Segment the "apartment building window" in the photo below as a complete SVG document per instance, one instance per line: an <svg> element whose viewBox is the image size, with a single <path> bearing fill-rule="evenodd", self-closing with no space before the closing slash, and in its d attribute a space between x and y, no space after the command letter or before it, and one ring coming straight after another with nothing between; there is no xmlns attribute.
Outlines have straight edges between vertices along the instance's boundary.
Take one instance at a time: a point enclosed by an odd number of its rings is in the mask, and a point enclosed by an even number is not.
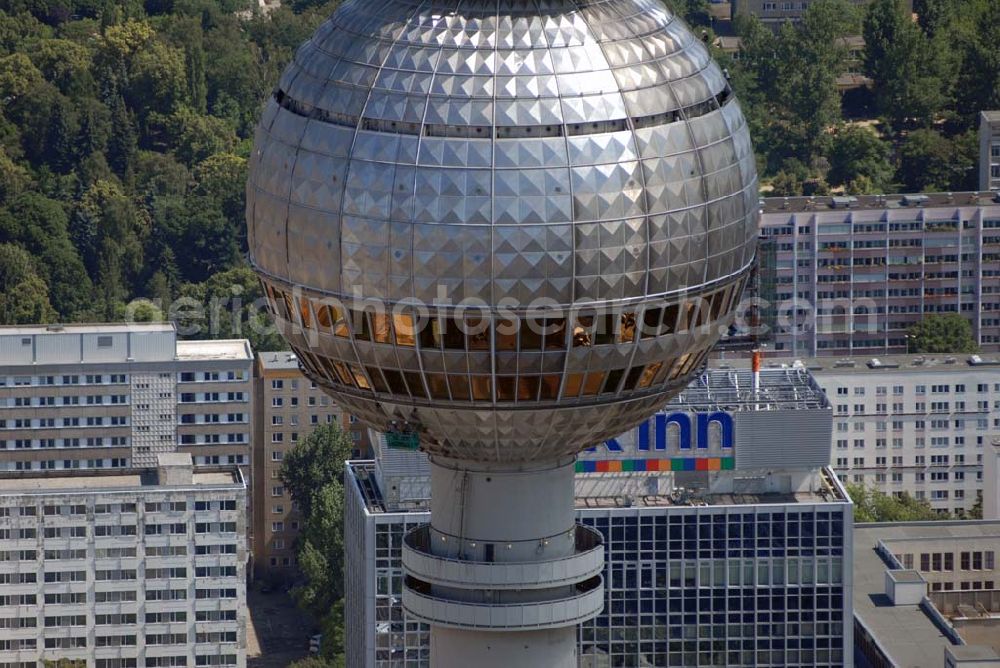
<svg viewBox="0 0 1000 668"><path fill-rule="evenodd" d="M284 532L284 523L280 521L275 521L277 522L272 522L271 528L272 532Z"/></svg>
<svg viewBox="0 0 1000 668"><path fill-rule="evenodd" d="M283 436L284 436L283 432L276 432L271 434L271 443L280 443L284 440Z"/></svg>
<svg viewBox="0 0 1000 668"><path fill-rule="evenodd" d="M271 492L272 497L282 497L284 491L283 486L273 486Z"/></svg>
<svg viewBox="0 0 1000 668"><path fill-rule="evenodd" d="M854 439L853 445L854 444L854 449L862 449L865 447L865 443L864 439Z"/></svg>
<svg viewBox="0 0 1000 668"><path fill-rule="evenodd" d="M271 451L271 460L275 462L279 462L283 460L283 451Z"/></svg>
<svg viewBox="0 0 1000 668"><path fill-rule="evenodd" d="M283 389L283 380L277 379L273 379L271 382L271 388L274 390L279 390Z"/></svg>
<svg viewBox="0 0 1000 668"><path fill-rule="evenodd" d="M902 483L903 481L903 474L901 473L895 472L891 474L893 483Z"/></svg>
<svg viewBox="0 0 1000 668"><path fill-rule="evenodd" d="M839 449L847 449L848 447L848 443L847 439L838 439L836 442L838 450Z"/></svg>
<svg viewBox="0 0 1000 668"><path fill-rule="evenodd" d="M896 396L902 396L904 393L904 386L900 385L897 385L893 386L893 395Z"/></svg>
<svg viewBox="0 0 1000 668"><path fill-rule="evenodd" d="M271 422L272 426L279 426L283 424L283 416L279 415L272 415Z"/></svg>
<svg viewBox="0 0 1000 668"><path fill-rule="evenodd" d="M283 398L281 397L272 397L272 407L279 407L283 406Z"/></svg>

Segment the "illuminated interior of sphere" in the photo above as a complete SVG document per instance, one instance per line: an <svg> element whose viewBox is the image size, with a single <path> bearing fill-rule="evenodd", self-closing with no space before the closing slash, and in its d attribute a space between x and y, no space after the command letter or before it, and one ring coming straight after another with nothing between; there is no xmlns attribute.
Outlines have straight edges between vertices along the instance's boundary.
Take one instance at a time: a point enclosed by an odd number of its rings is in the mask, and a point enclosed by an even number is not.
<svg viewBox="0 0 1000 668"><path fill-rule="evenodd" d="M306 371L345 408L379 429L413 430L430 453L473 460L525 461L574 453L639 423L687 383L732 317L753 262L757 225L757 181L748 128L730 86L700 40L656 0L430 1L346 1L297 53L265 107L255 138L248 185L247 215L251 262L265 284L271 310Z"/></svg>

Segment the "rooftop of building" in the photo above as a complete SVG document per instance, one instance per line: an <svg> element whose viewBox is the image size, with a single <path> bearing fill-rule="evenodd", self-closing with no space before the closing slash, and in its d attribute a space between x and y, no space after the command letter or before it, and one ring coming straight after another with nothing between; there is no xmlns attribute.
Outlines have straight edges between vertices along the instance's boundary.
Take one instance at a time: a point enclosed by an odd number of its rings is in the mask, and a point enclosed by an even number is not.
<svg viewBox="0 0 1000 668"><path fill-rule="evenodd" d="M1000 123L1000 110L985 110L981 112L983 118L992 123Z"/></svg>
<svg viewBox="0 0 1000 668"><path fill-rule="evenodd" d="M177 485L161 484L159 471L155 468L135 469L35 471L0 472L0 497L60 493L80 493L123 492L153 488L161 489L198 487L203 488L244 488L245 483L241 473L236 466L215 466L211 467L200 467L191 473L191 482Z"/></svg>
<svg viewBox="0 0 1000 668"><path fill-rule="evenodd" d="M186 361L209 360L252 360L253 354L248 339L224 339L222 340L178 340L176 353L177 359Z"/></svg>
<svg viewBox="0 0 1000 668"><path fill-rule="evenodd" d="M275 351L273 352L261 352L257 353L257 357L262 368L266 370L295 370L299 369L298 357L292 351Z"/></svg>
<svg viewBox="0 0 1000 668"><path fill-rule="evenodd" d="M863 210L908 209L916 211L922 209L939 207L974 206L1000 206L997 193L992 191L966 192L845 196L832 196L768 197L761 200L762 212L766 214L775 214L805 212L817 212L839 210Z"/></svg>
<svg viewBox="0 0 1000 668"><path fill-rule="evenodd" d="M913 372L956 371L971 371L982 369L1000 370L1000 355L982 354L975 355L959 354L954 355L940 354L902 354L894 355L843 357L792 358L786 357L765 357L762 362L762 374L779 369L792 371L802 369L811 372L858 373L882 374L888 372L908 371ZM738 357L717 360L713 365L723 370L731 368L744 369L749 366L749 361Z"/></svg>
<svg viewBox="0 0 1000 668"><path fill-rule="evenodd" d="M708 492L690 487L678 487L668 494L647 494L633 490L644 489L644 478L669 476L669 473L637 472L621 473L577 473L576 509L649 508L715 506L731 505L748 506L843 503L849 498L831 470L818 471L814 486L787 493L773 492ZM379 467L394 483L402 478L429 478L429 470L423 453L388 450L380 452L380 460L352 460L347 462L347 466L357 484L369 512L375 514L390 512L420 512L430 510L426 499L420 499L416 502L403 500L399 508L388 508L380 484ZM750 478L746 472L724 472L728 474ZM406 477L407 467L394 458L410 464L410 475ZM634 485L622 485L622 480L630 479Z"/></svg>
<svg viewBox="0 0 1000 668"><path fill-rule="evenodd" d="M830 407L826 395L806 370L790 368L761 369L758 392L754 393L751 371L744 369L711 369L694 380L665 406L665 410L679 409L701 411L723 410L731 412L788 409L822 409Z"/></svg>
<svg viewBox="0 0 1000 668"><path fill-rule="evenodd" d="M965 644L978 638L963 638L933 606L927 598L921 605L893 605L885 593L885 574L887 570L898 570L898 566L882 556L885 543L902 540L947 541L954 544L972 538L987 538L1000 534L1000 521L961 521L883 523L855 525L853 544L853 600L854 614L875 638L881 649L895 665L911 668L939 668L943 665L944 649L949 648L963 657L995 656L997 648Z"/></svg>
<svg viewBox="0 0 1000 668"><path fill-rule="evenodd" d="M0 326L0 336L7 335L14 335L25 336L51 334L108 334L136 332L174 332L176 328L173 322L137 322L135 323L85 323Z"/></svg>

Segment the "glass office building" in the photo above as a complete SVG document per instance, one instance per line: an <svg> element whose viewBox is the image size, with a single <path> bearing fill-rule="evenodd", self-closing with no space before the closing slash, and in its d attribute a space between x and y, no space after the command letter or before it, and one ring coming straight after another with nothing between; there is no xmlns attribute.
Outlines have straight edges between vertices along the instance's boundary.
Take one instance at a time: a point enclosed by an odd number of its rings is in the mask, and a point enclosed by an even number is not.
<svg viewBox="0 0 1000 668"><path fill-rule="evenodd" d="M577 466L576 499L578 521L598 530L604 539L606 598L603 613L578 628L580 665L589 668L608 666L851 666L852 635L850 591L852 507L843 488L826 465L829 459L830 405L806 370L763 371L759 394L751 395L749 372L709 372L645 425L581 456ZM425 667L430 665L429 627L406 617L401 604L403 535L427 521L428 465L423 454L388 449L383 438L378 444L376 460L351 462L348 469L347 522L347 656L351 668Z"/></svg>

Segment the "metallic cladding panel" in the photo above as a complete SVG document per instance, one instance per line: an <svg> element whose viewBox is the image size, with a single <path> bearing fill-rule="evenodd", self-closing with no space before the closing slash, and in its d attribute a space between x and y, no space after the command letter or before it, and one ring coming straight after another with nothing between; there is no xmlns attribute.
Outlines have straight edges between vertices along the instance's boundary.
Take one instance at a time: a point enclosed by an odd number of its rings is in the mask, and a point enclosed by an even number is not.
<svg viewBox="0 0 1000 668"><path fill-rule="evenodd" d="M655 0L456 0L347 0L296 54L262 116L250 161L247 207L250 260L272 290L289 291L300 285L310 298L377 299L387 303L480 300L495 323L503 302L522 308L541 301L564 312L583 306L638 318L655 300L730 294L744 282L756 248L757 182L747 125L721 71L684 23ZM360 341L354 326L341 339L327 337L295 314L280 327L312 375L344 405L381 430L392 420L413 422L425 429L424 447L463 456L511 460L552 456L551 441L559 452L574 451L634 425L670 397L730 322L737 298L725 298L707 326L635 342L542 354L491 349L454 354L418 346ZM633 394L636 376L588 401L563 399L574 373L640 374L659 362L673 371ZM526 377L529 394L542 376L558 385L559 401L514 407L502 388ZM486 400L458 401L455 389L468 397L464 375L487 377ZM381 369L392 392L383 397ZM271 309L282 311L272 292Z"/></svg>
<svg viewBox="0 0 1000 668"><path fill-rule="evenodd" d="M734 418L738 446L735 453L737 470L769 469L804 470L828 466L830 461L830 447L833 425L831 408L818 410L803 410L751 411L735 413Z"/></svg>

